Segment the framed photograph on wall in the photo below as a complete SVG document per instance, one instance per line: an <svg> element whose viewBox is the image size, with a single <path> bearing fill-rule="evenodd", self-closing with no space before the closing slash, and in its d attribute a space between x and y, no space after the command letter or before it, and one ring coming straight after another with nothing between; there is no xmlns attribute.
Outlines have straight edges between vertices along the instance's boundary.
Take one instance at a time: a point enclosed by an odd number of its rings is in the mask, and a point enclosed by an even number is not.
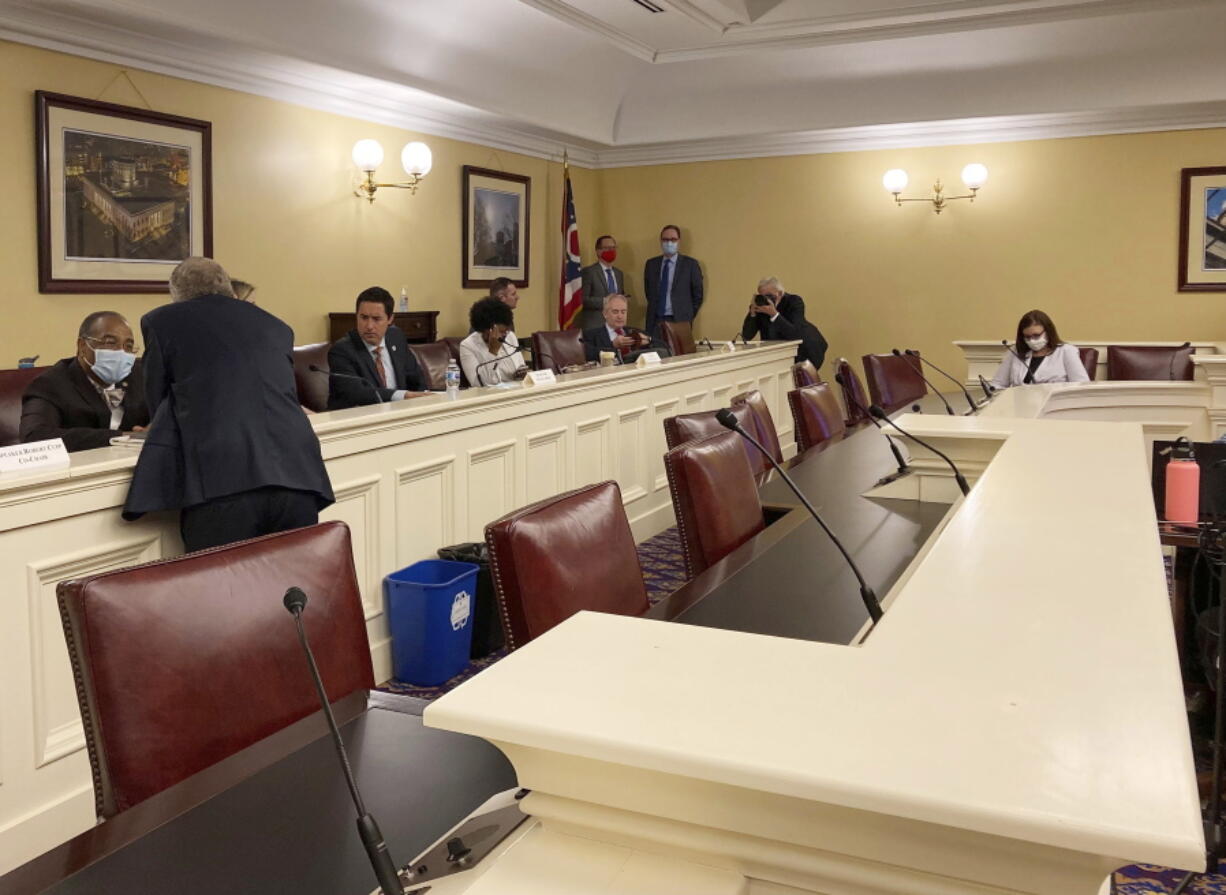
<svg viewBox="0 0 1226 895"><path fill-rule="evenodd" d="M1226 167L1183 168L1181 187L1181 211L1178 286L1179 291L1226 291Z"/></svg>
<svg viewBox="0 0 1226 895"><path fill-rule="evenodd" d="M44 293L127 293L166 292L169 274L178 262L191 255L212 255L211 123L38 90L36 100L39 290Z"/></svg>
<svg viewBox="0 0 1226 895"><path fill-rule="evenodd" d="M462 285L466 288L487 288L495 278L508 277L519 287L527 287L529 282L530 222L530 178L471 166L463 166Z"/></svg>

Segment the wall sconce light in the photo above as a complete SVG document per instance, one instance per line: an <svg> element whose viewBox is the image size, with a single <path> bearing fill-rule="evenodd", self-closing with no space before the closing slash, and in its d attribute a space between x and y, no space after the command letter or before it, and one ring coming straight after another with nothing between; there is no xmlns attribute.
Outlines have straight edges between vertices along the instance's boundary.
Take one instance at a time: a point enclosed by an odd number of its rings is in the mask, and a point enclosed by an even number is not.
<svg viewBox="0 0 1226 895"><path fill-rule="evenodd" d="M935 183L932 196L921 198L904 198L900 195L908 183L908 175L903 169L892 169L886 172L882 180L884 188L894 196L896 203L900 206L905 202L931 202L935 213L940 214L947 202L962 199L974 200L978 191L987 180L988 172L983 164L973 163L965 166L961 174L964 184L970 191L969 195L953 196L944 196L942 182L938 179Z"/></svg>
<svg viewBox="0 0 1226 895"><path fill-rule="evenodd" d="M374 173L384 159L384 151L379 143L372 139L363 139L355 143L352 152L353 163L364 173L364 179L355 189L354 194L373 203L377 189L384 187L409 189L410 193L415 193L417 186L432 168L432 152L426 144L416 141L408 143L403 149L401 155L401 163L409 179L405 182L379 183L375 181Z"/></svg>

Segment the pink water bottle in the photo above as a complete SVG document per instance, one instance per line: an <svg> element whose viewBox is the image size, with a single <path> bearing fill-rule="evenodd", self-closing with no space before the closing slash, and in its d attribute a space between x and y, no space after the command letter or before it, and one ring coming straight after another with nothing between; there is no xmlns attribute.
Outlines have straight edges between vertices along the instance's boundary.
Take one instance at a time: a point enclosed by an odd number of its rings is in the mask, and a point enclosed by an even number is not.
<svg viewBox="0 0 1226 895"><path fill-rule="evenodd" d="M1165 477L1165 517L1168 522L1195 524L1199 521L1200 468L1195 458L1191 443L1186 437L1180 437L1170 449L1171 456L1166 468Z"/></svg>

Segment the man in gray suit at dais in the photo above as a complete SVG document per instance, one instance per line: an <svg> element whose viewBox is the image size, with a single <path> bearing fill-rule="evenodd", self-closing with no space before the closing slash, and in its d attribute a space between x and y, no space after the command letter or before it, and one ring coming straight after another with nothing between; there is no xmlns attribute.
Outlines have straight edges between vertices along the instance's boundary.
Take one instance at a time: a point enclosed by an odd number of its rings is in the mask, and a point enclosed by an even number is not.
<svg viewBox="0 0 1226 895"><path fill-rule="evenodd" d="M679 253L680 229L674 225L667 225L660 232L662 255L651 258L646 262L644 276L644 289L647 303L645 329L654 339L659 337L658 326L661 321L692 322L699 311L704 295L702 272L696 259Z"/></svg>
<svg viewBox="0 0 1226 895"><path fill-rule="evenodd" d="M575 327L584 330L600 326L604 322L603 311L603 303L605 296L625 293L625 279L623 271L612 265L617 256L617 242L611 235L603 235L596 242L595 246L598 262L582 269L581 274L581 290L583 305L580 317Z"/></svg>

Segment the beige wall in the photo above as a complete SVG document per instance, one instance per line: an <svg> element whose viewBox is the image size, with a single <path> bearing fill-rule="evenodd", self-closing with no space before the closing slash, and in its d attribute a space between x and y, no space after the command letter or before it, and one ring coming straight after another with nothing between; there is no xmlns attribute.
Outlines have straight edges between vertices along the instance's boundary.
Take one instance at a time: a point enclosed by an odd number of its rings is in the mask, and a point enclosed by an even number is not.
<svg viewBox="0 0 1226 895"><path fill-rule="evenodd" d="M703 262L709 295L696 327L700 334L725 340L738 329L758 277L774 273L803 297L837 356L913 346L961 370L950 339L1010 336L1020 313L1037 305L1053 315L1067 339L1213 339L1226 337L1226 295L1177 293L1175 287L1179 168L1222 163L1223 130L1196 131L717 162L593 171L572 168L585 262L592 261L592 239L606 230L618 236L638 315L642 313L642 265L657 249L656 233L666 221L683 225L683 250ZM560 248L561 165L135 70L130 75L154 109L213 121L215 180L215 256L235 274L258 284L257 301L293 325L300 343L324 338L326 312L345 309L365 285L408 286L412 307L439 308L442 333L463 334L467 307L481 293L460 288L460 167L467 163L532 176L531 282L516 318L521 333L554 325ZM116 66L9 43L0 43L0 123L5 147L0 186L9 201L0 222L1 367L30 352L52 358L71 354L74 328L84 314L106 305L136 318L165 298L153 296L40 295L37 290L32 95L37 88L143 106ZM385 190L372 206L351 196L353 141L370 135L382 142L388 155L384 173L392 177L399 148L410 139L425 139L434 150L434 169L416 196ZM919 204L897 209L879 184L887 167L906 167L916 194L938 177L956 184L963 164L974 159L987 165L992 176L976 204L956 203L939 217Z"/></svg>

